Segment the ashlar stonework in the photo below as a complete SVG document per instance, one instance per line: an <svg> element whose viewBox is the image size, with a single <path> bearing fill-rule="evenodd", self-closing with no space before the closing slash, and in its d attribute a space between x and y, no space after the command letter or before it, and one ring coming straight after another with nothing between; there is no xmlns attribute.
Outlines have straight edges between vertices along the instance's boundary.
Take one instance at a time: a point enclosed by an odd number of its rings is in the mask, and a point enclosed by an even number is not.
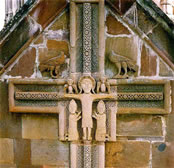
<svg viewBox="0 0 174 168"><path fill-rule="evenodd" d="M69 2L62 0L51 1L47 0L42 0L35 3L31 3L31 7L24 19L18 22L15 30L8 34L9 38L4 38L0 44L0 61L1 65L0 100L0 148L3 152L0 156L0 167L33 168L139 168L153 168L157 167L166 168L174 166L171 158L174 156L172 151L174 138L172 125L174 106L174 75L173 52L170 44L174 39L171 30L174 26L153 2L147 4L139 0L105 0L73 0ZM18 40L15 46L8 53L7 46L12 43L8 39L14 39L21 33L22 41ZM25 30L24 21L32 28ZM153 15L159 14L160 22ZM156 34L158 28L161 33ZM163 41L163 37L169 40ZM168 25L172 27L162 27Z"/></svg>

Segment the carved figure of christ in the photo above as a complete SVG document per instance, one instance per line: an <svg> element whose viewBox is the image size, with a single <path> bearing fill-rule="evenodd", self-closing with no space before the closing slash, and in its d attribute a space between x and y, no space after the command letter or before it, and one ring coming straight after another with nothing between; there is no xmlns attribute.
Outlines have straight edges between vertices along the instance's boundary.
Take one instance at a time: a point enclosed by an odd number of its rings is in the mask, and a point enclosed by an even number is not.
<svg viewBox="0 0 174 168"><path fill-rule="evenodd" d="M81 101L82 109L82 120L83 136L83 140L92 140L91 133L91 129L93 128L92 115L92 105L94 101L107 99L111 100L116 100L116 95L110 94L96 94L88 93L84 93L82 94L66 94L65 93L64 98L69 98L76 99Z"/></svg>
<svg viewBox="0 0 174 168"><path fill-rule="evenodd" d="M91 133L91 129L93 128L92 115L92 105L94 101L107 99L111 100L116 100L117 98L116 94L95 94L91 93L91 89L92 91L95 86L93 86L93 83L91 79L87 77L86 79L84 76L84 79L82 79L80 84L81 92L84 91L84 93L76 94L66 94L65 93L64 98L68 98L80 100L81 101L82 109L82 120L83 136L83 140L92 140Z"/></svg>

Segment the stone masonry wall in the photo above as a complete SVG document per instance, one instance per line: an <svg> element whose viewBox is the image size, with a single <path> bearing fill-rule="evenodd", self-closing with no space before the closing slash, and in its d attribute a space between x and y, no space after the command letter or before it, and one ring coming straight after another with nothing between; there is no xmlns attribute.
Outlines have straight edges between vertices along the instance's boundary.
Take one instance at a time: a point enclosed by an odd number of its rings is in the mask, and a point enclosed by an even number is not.
<svg viewBox="0 0 174 168"><path fill-rule="evenodd" d="M9 113L8 106L8 80L11 78L42 78L46 79L50 78L50 74L46 72L41 73L39 69L40 63L55 57L62 51L66 54L65 66L62 66L60 77L65 78L68 76L69 68L69 10L66 9L48 26L44 30L40 35L33 39L32 43L24 50L23 50L18 58L5 72L0 79L0 168L69 168L69 144L58 141L58 115L28 114L15 114ZM171 113L168 115L151 115L131 114L117 115L117 142L109 143L106 144L106 168L173 168L174 166L174 101L174 72L156 52L142 39L137 34L130 21L135 11L134 6L125 14L125 21L106 6L105 30L106 42L106 57L105 72L108 77L112 77L117 70L107 60L107 54L112 50L121 55L123 55L135 61L139 67L139 70L136 79L141 79L145 81L148 79L154 80L158 79L171 80ZM144 24L145 18L143 12L139 9L137 28L143 31L142 35L150 36L154 36L154 41L167 48L170 41L161 41L168 37L154 20L148 21ZM40 16L40 19L34 18L36 22L44 27L44 16ZM122 12L125 13L126 6L122 5ZM158 31L158 38L157 40L155 34Z"/></svg>

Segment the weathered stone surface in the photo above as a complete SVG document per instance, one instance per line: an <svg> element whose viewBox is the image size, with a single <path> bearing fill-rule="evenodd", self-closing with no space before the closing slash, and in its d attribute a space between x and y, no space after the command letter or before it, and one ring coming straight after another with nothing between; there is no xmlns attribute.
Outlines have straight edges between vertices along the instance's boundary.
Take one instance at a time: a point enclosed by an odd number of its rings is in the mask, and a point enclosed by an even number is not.
<svg viewBox="0 0 174 168"><path fill-rule="evenodd" d="M131 59L132 60L136 61L137 59L138 46L139 38L135 37L118 37L114 38L107 38L106 41L106 55L108 55L112 50L116 53L120 55L125 56Z"/></svg>
<svg viewBox="0 0 174 168"><path fill-rule="evenodd" d="M110 0L112 3L118 10L121 14L123 14L127 11L128 11L131 6L132 6L135 1L136 0Z"/></svg>
<svg viewBox="0 0 174 168"><path fill-rule="evenodd" d="M36 115L32 114L34 115L23 115L22 118L22 137L26 139L58 139L58 120L57 116L43 115Z"/></svg>
<svg viewBox="0 0 174 168"><path fill-rule="evenodd" d="M59 14L65 7L67 3L66 0L43 0L39 2L30 13L31 16L40 24L44 27L45 27L53 20L55 16Z"/></svg>
<svg viewBox="0 0 174 168"><path fill-rule="evenodd" d="M64 143L54 140L32 140L31 144L32 158L32 165L54 165L62 167L69 167L69 147L68 143Z"/></svg>
<svg viewBox="0 0 174 168"><path fill-rule="evenodd" d="M143 44L141 55L141 75L144 76L155 76L157 71L157 57L155 53L149 48L146 48Z"/></svg>
<svg viewBox="0 0 174 168"><path fill-rule="evenodd" d="M127 12L131 7L136 0L122 0L120 1L121 5L121 13L123 14Z"/></svg>
<svg viewBox="0 0 174 168"><path fill-rule="evenodd" d="M162 51L160 52L166 53L164 54L168 55L167 57L172 61L174 61L173 52L174 54L174 48L172 44L174 43L174 39L160 26L157 26L157 27L153 29L152 34L151 32L148 36L154 45Z"/></svg>
<svg viewBox="0 0 174 168"><path fill-rule="evenodd" d="M34 68L36 56L36 49L34 48L29 47L29 48L22 53L22 57L19 60L14 66L11 70L12 71L8 72L8 75L14 76L29 77L34 73Z"/></svg>
<svg viewBox="0 0 174 168"><path fill-rule="evenodd" d="M122 34L126 34L129 35L130 33L128 29L120 22L116 20L117 19L113 17L115 16L109 15L108 15L106 19L107 33L114 35Z"/></svg>
<svg viewBox="0 0 174 168"><path fill-rule="evenodd" d="M8 85L4 82L0 82L0 137L3 138L21 138L21 116L18 114L14 114L9 112L8 107Z"/></svg>
<svg viewBox="0 0 174 168"><path fill-rule="evenodd" d="M14 139L14 158L15 162L18 166L21 165L30 165L31 163L31 145L30 140L18 139Z"/></svg>
<svg viewBox="0 0 174 168"><path fill-rule="evenodd" d="M159 70L159 75L162 76L173 76L173 73L171 69L161 60L160 59L160 63L159 67L160 65Z"/></svg>
<svg viewBox="0 0 174 168"><path fill-rule="evenodd" d="M162 123L161 118L157 116L147 115L137 115L132 114L128 115L118 115L117 118L117 135L122 136L152 136L150 137L157 136L162 136Z"/></svg>
<svg viewBox="0 0 174 168"><path fill-rule="evenodd" d="M0 168L17 168L16 165L10 164L0 164Z"/></svg>
<svg viewBox="0 0 174 168"><path fill-rule="evenodd" d="M47 43L48 50L47 48L39 48L39 61L42 62L49 59L57 56L60 55L61 51L64 52L65 55L68 56L69 56L69 54L68 43L64 41L48 40Z"/></svg>
<svg viewBox="0 0 174 168"><path fill-rule="evenodd" d="M42 44L44 40L44 36L42 35L40 35L36 40L34 43L35 45Z"/></svg>
<svg viewBox="0 0 174 168"><path fill-rule="evenodd" d="M172 107L172 114L174 114L174 80L172 80L171 83L171 89L172 93L171 93Z"/></svg>
<svg viewBox="0 0 174 168"><path fill-rule="evenodd" d="M138 26L139 30L145 33L146 34L150 33L157 24L157 22L146 12L141 8L143 7L140 7L137 3L136 7L137 5L137 16L134 15L132 18L137 17L138 21ZM133 14L132 12L131 14Z"/></svg>
<svg viewBox="0 0 174 168"><path fill-rule="evenodd" d="M166 116L166 141L169 142L174 142L174 114L168 114L170 115Z"/></svg>
<svg viewBox="0 0 174 168"><path fill-rule="evenodd" d="M64 30L68 30L69 28L69 21L70 23L69 16L69 11L64 12L59 18L56 19L56 20L51 26L49 29L50 30L56 31L57 30L61 30L59 29Z"/></svg>
<svg viewBox="0 0 174 168"><path fill-rule="evenodd" d="M11 139L4 138L0 138L0 164L13 164L14 162L14 157L13 144L13 140Z"/></svg>
<svg viewBox="0 0 174 168"><path fill-rule="evenodd" d="M17 52L28 40L39 33L40 29L38 25L34 23L32 19L29 17L27 18L25 18L17 27L8 37L0 46L0 61L2 64L6 64ZM10 50L9 48L10 45Z"/></svg>
<svg viewBox="0 0 174 168"><path fill-rule="evenodd" d="M147 168L149 167L149 163L150 147L150 143L146 142L130 141L119 141L111 143L106 143L106 167L121 168L141 168L139 167Z"/></svg>
<svg viewBox="0 0 174 168"><path fill-rule="evenodd" d="M152 167L155 168L173 168L174 166L174 145L173 141L172 143L163 143L157 142L159 143L154 143L152 146Z"/></svg>

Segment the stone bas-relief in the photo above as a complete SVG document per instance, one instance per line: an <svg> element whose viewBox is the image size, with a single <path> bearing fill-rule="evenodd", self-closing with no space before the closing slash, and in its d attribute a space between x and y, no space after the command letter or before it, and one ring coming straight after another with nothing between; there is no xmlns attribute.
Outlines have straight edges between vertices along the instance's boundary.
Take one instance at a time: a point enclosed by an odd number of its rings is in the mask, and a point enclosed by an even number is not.
<svg viewBox="0 0 174 168"><path fill-rule="evenodd" d="M109 55L109 60L115 65L118 70L118 73L111 78L121 79L128 78L129 78L129 72L132 72L134 76L136 75L138 71L138 67L135 62L124 56L122 56L118 54L114 53L114 51L112 51Z"/></svg>
<svg viewBox="0 0 174 168"><path fill-rule="evenodd" d="M61 52L60 56L55 57L45 61L41 62L39 66L39 70L42 72L46 72L45 71L49 72L51 77L54 79L56 79L60 77L63 70L64 69L66 68L62 66L65 66L66 63L65 62L66 57L64 53L65 52Z"/></svg>
<svg viewBox="0 0 174 168"><path fill-rule="evenodd" d="M72 0L70 3L70 68L68 79L61 79L62 68L66 61L66 57L63 52L57 57L41 62L39 68L42 73L46 71L50 73L51 80L32 79L14 80L10 80L9 85L9 106L10 112L25 113L34 113L57 114L59 119L58 136L59 141L70 142L70 168L90 168L94 167L105 168L105 142L115 142L118 136L116 126L117 114L156 114L161 115L170 113L170 85L168 81L158 80L146 80L146 82L135 78L139 68L133 60L113 52L109 56L105 56L105 38L104 31L105 15L104 0L94 0L88 1L84 0ZM110 62L115 66L118 71L110 80L105 74L104 69L104 61L105 57L109 57ZM80 56L76 49L80 46L76 45L79 32L77 30L77 17L80 13L82 16L82 21L80 22L82 27L82 52ZM78 61L79 56L83 61L81 71L77 71ZM95 41L94 37L100 38L96 48L92 45ZM95 22L98 23L98 27L94 32L93 27ZM81 13L77 9L77 4L82 7ZM97 69L94 74L92 68L97 64ZM122 147L115 153L122 152ZM93 15L98 11L97 17ZM94 13L94 1L96 6ZM97 30L98 32L97 36L94 35ZM96 64L94 60L100 60ZM131 80L126 78L132 77ZM95 53L96 58L93 59ZM118 154L118 157L122 156Z"/></svg>

